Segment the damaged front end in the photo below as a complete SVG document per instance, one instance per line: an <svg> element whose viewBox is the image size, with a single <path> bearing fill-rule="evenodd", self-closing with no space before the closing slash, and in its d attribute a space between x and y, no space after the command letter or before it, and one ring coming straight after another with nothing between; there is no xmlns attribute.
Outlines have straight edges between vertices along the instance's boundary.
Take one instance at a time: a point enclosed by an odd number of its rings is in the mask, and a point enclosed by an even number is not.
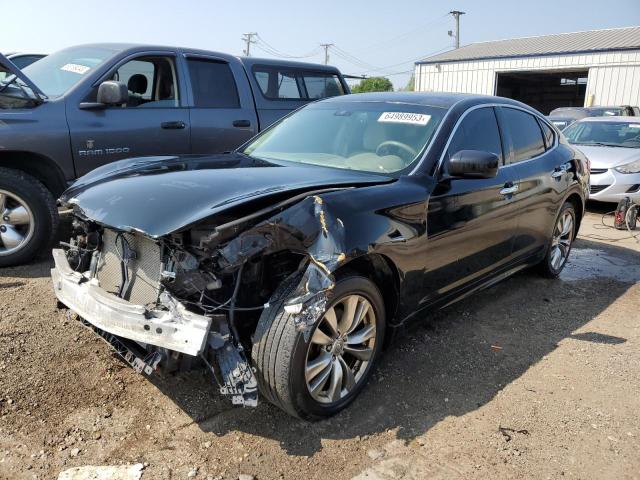
<svg viewBox="0 0 640 480"><path fill-rule="evenodd" d="M274 304L281 304L307 339L312 327L324 313L329 293L334 285L333 271L345 261L344 226L339 218L333 215L319 192L302 194L253 213L232 217L211 218L179 231L156 237L125 227L107 226L86 217L80 205L75 205L74 233L71 241L53 252L55 267L51 271L55 293L59 302L76 313L82 321L105 339L137 370L148 374L157 368L174 372L198 359L213 373L222 394L230 395L235 405L257 406L257 381L250 359L252 336L261 315ZM298 286L287 299L277 298L278 285L295 278Z"/></svg>

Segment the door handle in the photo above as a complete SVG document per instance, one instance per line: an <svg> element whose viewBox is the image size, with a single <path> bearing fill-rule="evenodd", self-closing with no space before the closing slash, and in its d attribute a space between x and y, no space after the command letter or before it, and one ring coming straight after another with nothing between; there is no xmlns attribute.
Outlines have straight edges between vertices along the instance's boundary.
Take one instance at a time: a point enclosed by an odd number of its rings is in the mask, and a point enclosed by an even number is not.
<svg viewBox="0 0 640 480"><path fill-rule="evenodd" d="M563 176L568 170L569 168L567 164L565 163L556 168L551 174L552 179L553 178L559 178Z"/></svg>
<svg viewBox="0 0 640 480"><path fill-rule="evenodd" d="M241 128L251 127L251 122L248 120L234 120L232 124L234 127Z"/></svg>
<svg viewBox="0 0 640 480"><path fill-rule="evenodd" d="M168 122L162 122L161 124L161 128L166 129L182 129L186 128L186 123L182 121L170 121Z"/></svg>
<svg viewBox="0 0 640 480"><path fill-rule="evenodd" d="M506 186L504 187L506 188L501 189L499 193L504 196L510 195L515 193L518 191L519 187L517 184L516 185Z"/></svg>

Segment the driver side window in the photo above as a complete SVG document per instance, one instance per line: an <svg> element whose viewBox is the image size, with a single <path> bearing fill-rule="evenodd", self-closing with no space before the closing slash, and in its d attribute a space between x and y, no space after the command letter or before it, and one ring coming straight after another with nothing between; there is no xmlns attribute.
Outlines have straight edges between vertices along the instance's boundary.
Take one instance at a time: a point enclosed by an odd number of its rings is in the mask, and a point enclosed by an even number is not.
<svg viewBox="0 0 640 480"><path fill-rule="evenodd" d="M124 108L170 108L179 106L176 69L174 59L170 57L139 57L120 66L111 79L124 83L127 87L129 94L129 100Z"/></svg>
<svg viewBox="0 0 640 480"><path fill-rule="evenodd" d="M502 147L500 134L495 113L493 107L484 107L472 111L465 116L455 132L446 154L449 158L459 151L464 150L475 150L489 152L498 156L500 160L500 165L504 165Z"/></svg>

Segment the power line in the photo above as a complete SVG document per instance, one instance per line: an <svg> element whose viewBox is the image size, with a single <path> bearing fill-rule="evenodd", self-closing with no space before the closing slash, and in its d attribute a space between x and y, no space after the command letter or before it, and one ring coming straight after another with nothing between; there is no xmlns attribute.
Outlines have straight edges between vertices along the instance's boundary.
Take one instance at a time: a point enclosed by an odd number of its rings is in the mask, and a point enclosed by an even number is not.
<svg viewBox="0 0 640 480"><path fill-rule="evenodd" d="M257 42L261 50L272 55L280 58L297 59L308 58L314 56L320 52L320 46L318 46L311 51L303 55L292 55L281 51L277 49L267 42L258 34L256 34L257 38Z"/></svg>
<svg viewBox="0 0 640 480"><path fill-rule="evenodd" d="M406 32L386 40L375 43L366 48L362 49L355 50L356 53L364 53L365 51L378 50L383 49L389 47L392 43L410 36L416 33L424 31L426 28L431 27L439 23L444 23L445 19L451 14L446 13L442 15L433 19L426 23Z"/></svg>

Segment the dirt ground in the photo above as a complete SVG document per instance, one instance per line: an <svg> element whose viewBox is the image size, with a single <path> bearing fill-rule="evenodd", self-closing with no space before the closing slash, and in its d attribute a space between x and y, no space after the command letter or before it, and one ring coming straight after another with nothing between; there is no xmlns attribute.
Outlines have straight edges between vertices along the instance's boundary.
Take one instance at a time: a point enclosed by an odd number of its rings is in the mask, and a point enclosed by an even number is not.
<svg viewBox="0 0 640 480"><path fill-rule="evenodd" d="M640 245L622 232L598 227L603 209L597 206L585 219L569 263L560 280L550 281L526 271L432 316L407 332L387 350L365 391L346 411L329 420L313 424L295 420L265 402L255 409L237 409L217 394L211 377L199 372L165 379L141 377L117 359L103 341L56 309L49 278L50 259L46 258L25 267L0 269L0 479L55 479L60 472L74 466L145 463L142 480L197 478L234 479L243 473L259 479L317 479L527 478L640 479Z"/></svg>

